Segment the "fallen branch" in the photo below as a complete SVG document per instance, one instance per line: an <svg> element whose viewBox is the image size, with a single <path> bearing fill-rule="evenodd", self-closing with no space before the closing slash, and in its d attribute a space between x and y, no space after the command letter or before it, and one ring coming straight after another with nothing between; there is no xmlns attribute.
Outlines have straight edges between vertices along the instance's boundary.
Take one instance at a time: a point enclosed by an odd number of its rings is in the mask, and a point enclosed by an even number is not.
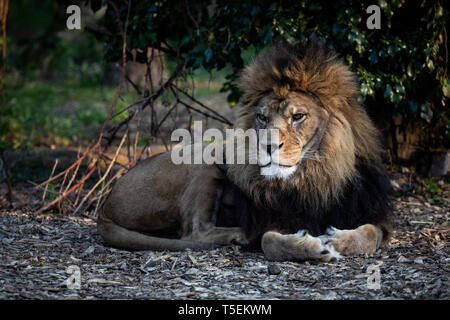
<svg viewBox="0 0 450 320"><path fill-rule="evenodd" d="M72 214L76 214L80 209L85 202L89 197L101 183L105 180L108 175L118 156L125 140L126 139L128 130L127 131L122 138L121 142L118 148L117 149L114 157L110 163L105 173L89 191L84 197L81 201L79 205Z"/></svg>

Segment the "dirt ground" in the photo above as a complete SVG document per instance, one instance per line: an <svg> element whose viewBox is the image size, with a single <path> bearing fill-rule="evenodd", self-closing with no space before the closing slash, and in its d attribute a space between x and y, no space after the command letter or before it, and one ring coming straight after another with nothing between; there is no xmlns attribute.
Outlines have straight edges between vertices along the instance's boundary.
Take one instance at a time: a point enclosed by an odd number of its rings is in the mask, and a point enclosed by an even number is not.
<svg viewBox="0 0 450 320"><path fill-rule="evenodd" d="M449 185L440 183L443 193L443 203L439 206L430 205L423 196L403 194L395 199L392 219L395 232L389 247L379 250L374 254L345 258L334 263L295 262L269 263L261 253L243 252L232 246L205 252L131 252L105 247L96 231L95 221L90 218L59 216L53 214L37 215L32 212L33 203L13 210L2 209L0 213L0 299L450 299L449 283L450 269L449 227L450 213ZM405 177L400 177L397 185L404 185ZM76 281L79 270L80 282Z"/></svg>

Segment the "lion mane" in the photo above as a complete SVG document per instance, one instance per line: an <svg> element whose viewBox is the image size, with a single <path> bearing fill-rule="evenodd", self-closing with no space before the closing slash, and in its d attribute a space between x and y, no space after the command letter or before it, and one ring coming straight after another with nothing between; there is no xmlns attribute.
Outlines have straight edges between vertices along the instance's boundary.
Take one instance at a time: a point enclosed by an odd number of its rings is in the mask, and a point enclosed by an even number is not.
<svg viewBox="0 0 450 320"><path fill-rule="evenodd" d="M218 225L226 226L237 225L243 228L249 240L258 240L263 233L270 230L293 233L305 228L313 235L317 236L323 234L329 225L342 229L351 229L366 223L376 223L382 226L385 239L389 238L390 231L388 217L390 211L391 185L381 160L380 134L358 101L359 87L356 76L335 52L325 47L312 43L293 45L283 42L271 46L267 52L259 55L243 72L240 79L240 87L243 92L241 107L235 127L245 129L252 128L255 114L254 109L260 99L271 92L281 99L292 91L299 91L310 96L329 112L330 117L321 138L320 146L314 156L303 161L293 176L287 180L281 179L268 180L261 176L258 165L227 165L225 170L228 180L222 185L233 190L235 206L233 212L227 214L223 209L218 216ZM335 145L336 137L340 145Z"/></svg>

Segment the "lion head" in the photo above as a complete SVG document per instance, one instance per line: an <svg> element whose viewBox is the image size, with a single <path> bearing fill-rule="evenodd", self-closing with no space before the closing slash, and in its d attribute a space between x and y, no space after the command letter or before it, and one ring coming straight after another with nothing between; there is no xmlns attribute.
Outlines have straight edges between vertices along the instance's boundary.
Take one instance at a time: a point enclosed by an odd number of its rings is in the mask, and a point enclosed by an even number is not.
<svg viewBox="0 0 450 320"><path fill-rule="evenodd" d="M269 141L260 156L258 164L232 165L228 166L228 176L240 189L244 191L257 203L272 204L280 201L279 194L294 193L299 201L306 202L315 207L323 207L334 201L339 201L347 185L359 178L358 163L380 163L381 148L379 142L379 133L358 101L357 97L359 90L356 76L333 51L313 43L294 45L279 43L269 48L267 52L261 54L243 71L240 81L240 86L244 93L240 112L235 127L245 129L279 129L278 141Z"/></svg>

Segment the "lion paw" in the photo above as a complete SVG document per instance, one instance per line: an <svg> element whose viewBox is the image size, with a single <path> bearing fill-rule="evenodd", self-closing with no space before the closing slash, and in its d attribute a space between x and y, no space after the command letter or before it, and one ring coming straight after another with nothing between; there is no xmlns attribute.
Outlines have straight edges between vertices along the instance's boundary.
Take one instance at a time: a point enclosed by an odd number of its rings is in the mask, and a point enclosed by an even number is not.
<svg viewBox="0 0 450 320"><path fill-rule="evenodd" d="M296 234L301 237L302 237L308 234L308 231L304 229L300 229L302 230L299 230Z"/></svg>
<svg viewBox="0 0 450 320"><path fill-rule="evenodd" d="M334 262L340 259L342 257L341 256L338 251L337 252L332 243L323 243L322 241L322 250L318 253L322 256L318 259L321 261L326 262Z"/></svg>
<svg viewBox="0 0 450 320"><path fill-rule="evenodd" d="M340 230L332 226L330 226L326 229L325 234L329 236L334 236L339 230L340 232Z"/></svg>
<svg viewBox="0 0 450 320"><path fill-rule="evenodd" d="M277 232L271 231L264 234L262 241L262 247L267 259L280 261L285 260L303 261L304 260L319 260L324 262L335 261L339 259L340 255L331 244L325 244L320 238L309 235L306 230L301 230L295 234L284 235Z"/></svg>
<svg viewBox="0 0 450 320"><path fill-rule="evenodd" d="M379 234L377 229L373 225L367 224L351 230L340 230L331 226L326 229L325 235L320 237L325 244L331 245L341 254L347 256L358 254L375 252L379 244L379 239L382 235Z"/></svg>

